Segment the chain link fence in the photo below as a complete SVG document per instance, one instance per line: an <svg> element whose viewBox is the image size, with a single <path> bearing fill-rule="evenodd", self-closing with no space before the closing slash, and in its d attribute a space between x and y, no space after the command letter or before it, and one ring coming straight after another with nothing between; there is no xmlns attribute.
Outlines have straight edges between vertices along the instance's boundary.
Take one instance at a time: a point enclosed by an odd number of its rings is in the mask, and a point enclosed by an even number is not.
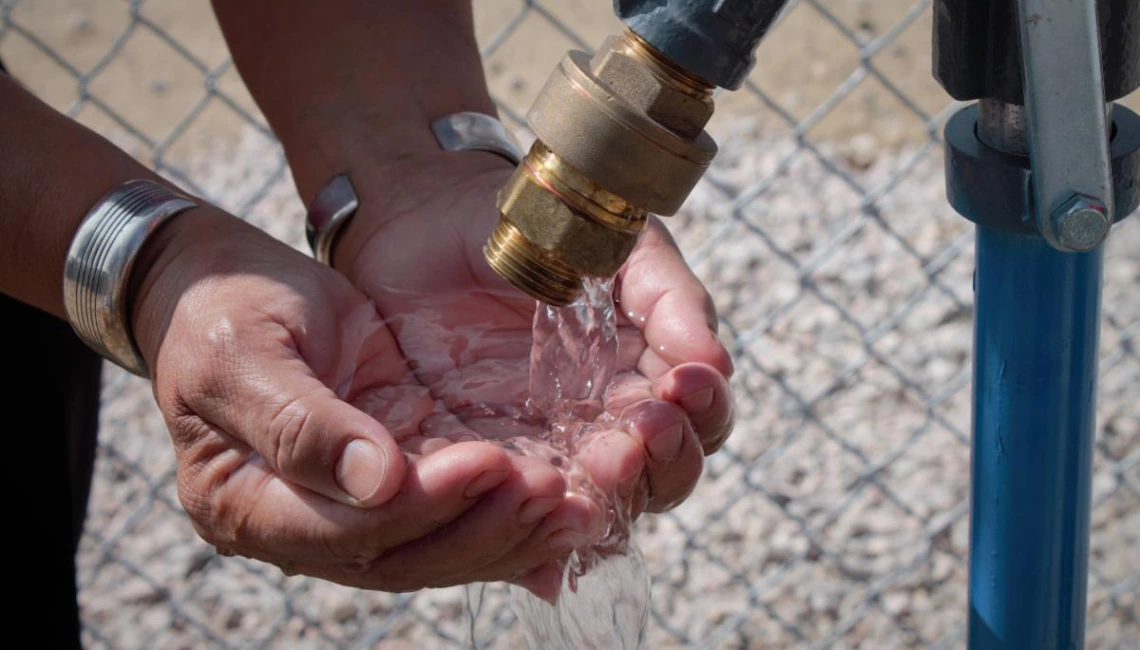
<svg viewBox="0 0 1140 650"><path fill-rule="evenodd" d="M721 309L722 335L737 361L738 430L726 449L712 458L694 497L670 514L642 519L636 532L653 578L653 610L646 648L957 648L965 646L972 229L944 204L940 130L955 108L930 77L930 0L794 0L758 53L759 65L743 90L718 96L718 115L710 127L723 152L682 213L666 221ZM361 592L301 577L285 577L273 566L220 556L196 537L177 501L172 452L145 383L111 368L106 373L96 480L78 566L86 641L91 648L462 648L469 632L484 649L525 647L503 589L489 587L473 628L463 618L464 592L458 588L402 595ZM230 62L206 0L0 0L0 55L16 77L53 106L93 128L169 178L300 248L302 215L282 152ZM1138 649L1140 571L1140 373L1140 229L1132 219L1115 230L1110 241L1105 292L1089 599L1089 648ZM477 25L488 77L505 122L523 132L525 108L565 49L589 49L619 28L606 0L476 0Z"/></svg>

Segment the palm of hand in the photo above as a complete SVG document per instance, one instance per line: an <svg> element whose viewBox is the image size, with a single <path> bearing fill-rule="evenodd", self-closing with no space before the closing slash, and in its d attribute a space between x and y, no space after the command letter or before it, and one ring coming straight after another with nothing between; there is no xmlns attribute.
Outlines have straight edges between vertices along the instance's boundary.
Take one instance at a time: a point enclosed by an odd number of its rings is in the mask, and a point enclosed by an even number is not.
<svg viewBox="0 0 1140 650"><path fill-rule="evenodd" d="M540 429L489 418L476 407L489 403L518 407L525 401L535 303L506 286L482 261L480 247L496 216L491 197L506 178L506 167L483 154L437 157L402 175L408 180L398 197L362 196L372 212L357 215L337 251L360 249L345 267L355 286L230 217L207 211L186 225L212 237L179 236L179 223L139 295L135 329L154 371L155 394L171 431L179 459L179 495L203 537L222 548L277 563L295 571L363 587L400 590L484 580L513 579L541 592L558 583L549 563L599 530L598 504L572 493L558 469L538 458L507 454L493 443L457 440L537 434ZM621 322L617 380L606 395L605 407L621 419L577 454L577 463L604 494L616 494L635 511L668 509L688 494L701 470L702 455L718 447L731 428L730 363L711 330L714 319L707 297L660 224L653 223L619 279L622 311L642 316Z"/></svg>
<svg viewBox="0 0 1140 650"><path fill-rule="evenodd" d="M493 197L510 175L509 165L495 157L479 153L457 154L441 152L409 165L397 196L365 196L362 204L375 206L372 213L361 212L355 235L349 230L348 272L354 283L376 304L392 340L386 345L399 349L407 366L399 386L359 392L355 403L390 426L413 449L446 445L437 438L461 439L474 433L500 438L539 433L516 422L502 429L484 406L491 404L519 408L526 402L536 302L504 282L483 260L482 247L498 216ZM692 275L663 226L655 218L618 280L618 354L615 379L604 406L633 438L613 443L607 462L593 465L585 459L595 482L609 489L620 483L627 492L631 475L648 474L638 503L656 511L669 508L689 493L701 468L701 453L717 449L731 429L731 398L726 382L732 365L715 335L715 315L706 292ZM393 412L407 413L407 404L400 398L416 394L416 418L392 418Z"/></svg>

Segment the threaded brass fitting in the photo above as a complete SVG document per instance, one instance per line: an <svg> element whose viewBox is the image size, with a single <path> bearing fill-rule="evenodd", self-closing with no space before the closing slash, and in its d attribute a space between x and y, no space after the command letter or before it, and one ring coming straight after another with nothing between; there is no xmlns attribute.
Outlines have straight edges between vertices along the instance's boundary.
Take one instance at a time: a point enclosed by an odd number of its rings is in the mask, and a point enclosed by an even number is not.
<svg viewBox="0 0 1140 650"><path fill-rule="evenodd" d="M497 203L502 217L485 250L488 262L502 276L537 299L556 305L570 304L580 291L584 276L609 277L616 274L636 243L637 237L645 225L648 213L606 190L566 163L540 141L536 141L508 183L499 191Z"/></svg>
<svg viewBox="0 0 1140 650"><path fill-rule="evenodd" d="M501 219L485 248L486 259L500 275L535 298L554 305L567 305L580 294L584 277L613 277L628 258L650 213L674 215L715 155L716 145L703 129L712 114L712 86L668 61L630 31L609 39L592 59L580 51L569 51L528 112L528 123L538 139L497 198Z"/></svg>

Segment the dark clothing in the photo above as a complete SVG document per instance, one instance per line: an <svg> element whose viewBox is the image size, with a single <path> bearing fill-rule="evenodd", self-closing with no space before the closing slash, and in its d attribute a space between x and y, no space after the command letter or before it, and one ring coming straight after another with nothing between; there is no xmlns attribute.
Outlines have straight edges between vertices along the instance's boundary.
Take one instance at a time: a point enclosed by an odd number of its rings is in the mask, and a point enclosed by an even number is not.
<svg viewBox="0 0 1140 650"><path fill-rule="evenodd" d="M8 379L1 394L7 432L3 439L10 487L5 500L9 544L19 544L9 555L9 574L20 581L19 592L8 620L18 625L35 620L49 620L36 644L45 648L80 648L80 619L76 596L75 558L86 512L95 454L102 360L81 342L66 322L0 293L0 316L9 356Z"/></svg>

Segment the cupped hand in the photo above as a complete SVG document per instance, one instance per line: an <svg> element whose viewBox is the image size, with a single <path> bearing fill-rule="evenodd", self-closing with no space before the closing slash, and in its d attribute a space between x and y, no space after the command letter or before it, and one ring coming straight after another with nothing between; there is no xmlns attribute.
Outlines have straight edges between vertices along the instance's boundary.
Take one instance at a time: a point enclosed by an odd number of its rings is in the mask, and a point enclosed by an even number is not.
<svg viewBox="0 0 1140 650"><path fill-rule="evenodd" d="M471 432L493 438L534 435L524 424L503 419L501 407L520 408L526 403L536 302L507 284L483 261L482 248L498 217L493 198L510 174L510 165L491 154L434 152L408 159L386 177L353 177L362 205L337 245L334 264L374 302L411 371L408 383L398 390L389 388L380 400L364 391L356 404L390 426L396 438L442 449ZM702 470L703 456L719 449L732 429L731 360L716 336L715 308L660 221L653 217L636 249L618 277L614 295L619 313L619 355L614 382L607 392L604 407L619 425L590 441L577 459L601 491L621 497L633 514L671 509L691 493ZM468 580L496 579L505 572L538 591L550 591L550 549L563 553L583 538L564 534L563 505L524 540L508 540L499 560L465 575ZM525 572L545 566L546 587Z"/></svg>
<svg viewBox="0 0 1140 650"><path fill-rule="evenodd" d="M446 432L452 419L440 406L420 401L422 385L392 332L381 322L371 301L341 276L235 218L207 206L185 213L155 233L140 259L132 318L135 337L150 369L154 393L175 444L180 499L201 536L225 554L239 554L274 563L289 573L302 573L364 588L400 591L465 582L464 574L491 566L516 542L527 538L545 520L588 535L597 525L597 507L585 500L567 497L565 480L556 469L534 459L511 455L492 443L460 440L443 448L427 440L408 440L408 424L435 422ZM510 578L509 570L487 570L492 579ZM349 403L366 400L370 413ZM437 414L420 418L420 408Z"/></svg>

